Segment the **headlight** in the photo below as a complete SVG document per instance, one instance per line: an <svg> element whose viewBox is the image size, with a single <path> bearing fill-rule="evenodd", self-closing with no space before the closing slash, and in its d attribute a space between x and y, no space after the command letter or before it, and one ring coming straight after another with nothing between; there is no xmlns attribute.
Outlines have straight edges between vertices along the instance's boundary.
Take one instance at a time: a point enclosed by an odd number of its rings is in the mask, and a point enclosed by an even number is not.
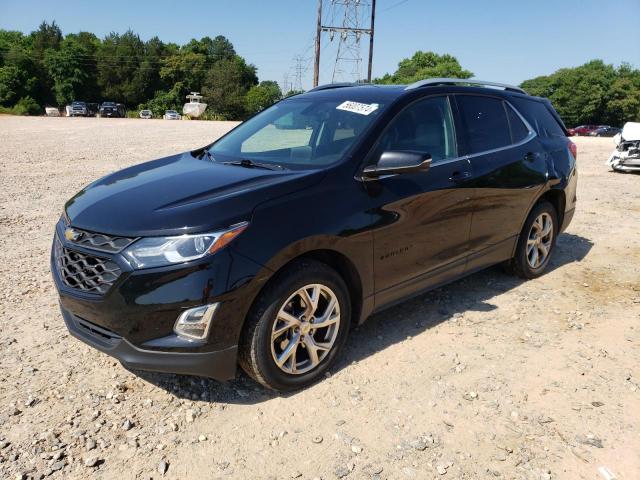
<svg viewBox="0 0 640 480"><path fill-rule="evenodd" d="M246 229L248 225L247 221L235 225L226 230L204 234L200 234L165 237L149 237L140 239L134 243L123 252L126 258L130 260L134 267L139 269L162 266L195 260L216 252L225 246Z"/></svg>

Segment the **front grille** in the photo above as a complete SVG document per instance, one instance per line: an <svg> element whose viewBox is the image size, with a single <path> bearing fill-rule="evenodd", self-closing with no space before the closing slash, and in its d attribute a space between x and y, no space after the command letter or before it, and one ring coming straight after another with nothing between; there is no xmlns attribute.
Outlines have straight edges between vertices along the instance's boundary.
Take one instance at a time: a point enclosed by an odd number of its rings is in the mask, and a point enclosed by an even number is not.
<svg viewBox="0 0 640 480"><path fill-rule="evenodd" d="M60 276L64 283L69 287L90 293L105 294L118 278L121 274L121 270L116 263L111 260L83 253L65 248L56 237L54 254L57 268Z"/></svg>
<svg viewBox="0 0 640 480"><path fill-rule="evenodd" d="M69 240L73 243L88 248L100 251L112 253L118 253L132 243L136 239L127 237L109 235L91 232L73 228L73 229L79 236L74 240Z"/></svg>

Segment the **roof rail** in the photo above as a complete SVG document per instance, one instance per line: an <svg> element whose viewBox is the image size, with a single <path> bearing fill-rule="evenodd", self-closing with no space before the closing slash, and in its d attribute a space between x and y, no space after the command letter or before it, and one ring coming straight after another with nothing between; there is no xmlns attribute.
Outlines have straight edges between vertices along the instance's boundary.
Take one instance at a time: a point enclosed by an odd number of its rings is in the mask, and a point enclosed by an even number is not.
<svg viewBox="0 0 640 480"><path fill-rule="evenodd" d="M404 90L410 90L427 86L448 85L463 85L480 86L498 88L508 91L512 91L518 93L527 94L527 92L521 88L516 86L501 83L477 80L473 79L445 78L432 78L419 81L409 85Z"/></svg>
<svg viewBox="0 0 640 480"><path fill-rule="evenodd" d="M364 83L355 83L343 82L341 83L333 83L321 85L309 90L309 92L318 91L337 88L351 87L365 85Z"/></svg>

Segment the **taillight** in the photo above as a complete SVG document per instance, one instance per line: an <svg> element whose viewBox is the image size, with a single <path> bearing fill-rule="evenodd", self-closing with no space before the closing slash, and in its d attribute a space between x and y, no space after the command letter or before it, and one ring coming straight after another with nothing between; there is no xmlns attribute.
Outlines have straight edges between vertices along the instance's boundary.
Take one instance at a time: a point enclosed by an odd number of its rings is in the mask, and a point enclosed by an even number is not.
<svg viewBox="0 0 640 480"><path fill-rule="evenodd" d="M571 152L575 160L576 159L577 161L577 145L573 142L569 140L568 139L568 143L569 149Z"/></svg>

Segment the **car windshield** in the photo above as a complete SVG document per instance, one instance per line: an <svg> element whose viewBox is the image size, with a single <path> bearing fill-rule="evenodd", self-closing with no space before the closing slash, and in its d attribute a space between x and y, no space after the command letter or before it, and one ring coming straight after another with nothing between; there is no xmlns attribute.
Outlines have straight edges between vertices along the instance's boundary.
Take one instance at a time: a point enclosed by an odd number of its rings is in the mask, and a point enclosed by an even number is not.
<svg viewBox="0 0 640 480"><path fill-rule="evenodd" d="M271 107L242 124L227 135L213 144L210 150L214 160L221 162L243 160L249 160L262 163L271 163L297 168L321 167L335 162L342 158L364 131L383 110L383 105L376 103L371 104L331 99L298 98L286 100Z"/></svg>

